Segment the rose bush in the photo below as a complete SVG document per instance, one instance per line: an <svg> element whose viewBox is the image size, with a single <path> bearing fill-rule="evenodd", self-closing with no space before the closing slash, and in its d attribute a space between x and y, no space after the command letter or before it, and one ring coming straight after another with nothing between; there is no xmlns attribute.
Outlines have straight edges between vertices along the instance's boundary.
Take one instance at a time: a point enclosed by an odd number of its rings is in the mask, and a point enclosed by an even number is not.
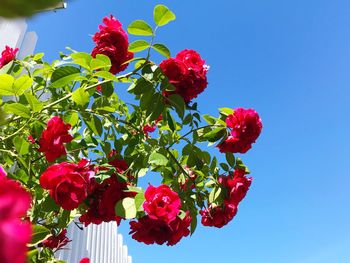
<svg viewBox="0 0 350 263"><path fill-rule="evenodd" d="M247 177L249 170L235 153L246 153L261 133L262 123L256 110L239 108L219 108L218 116L200 115L198 103L194 101L208 86L207 73L209 68L200 54L192 49L184 49L172 58L170 51L164 44L155 42L156 32L175 19L175 15L164 5L157 5L154 10L154 27L142 20L136 20L128 26L126 31L114 16L105 17L93 39L95 46L91 52L87 53L70 50L70 54L61 54L61 59L51 63L45 62L42 53L29 56L21 60L14 58L17 50L8 48L2 53L0 75L0 165L0 221L0 259L5 262L24 262L28 251L28 262L54 262L54 252L67 244L66 229L69 224L86 225L114 221L119 224L124 220L130 220L130 234L135 240L148 244L165 244L171 246L177 244L181 239L195 233L198 217L204 226L223 227L235 217L239 206L251 186L252 178ZM125 87L133 99L125 101L117 95L115 87L116 82L120 88ZM150 173L158 173L162 179L156 185L147 181ZM155 51L166 58L158 63L151 59ZM130 44L127 32L137 38ZM214 147L209 151L208 146L217 145L219 151ZM213 155L214 151L218 151L218 158ZM127 69L123 74L115 75Z"/></svg>

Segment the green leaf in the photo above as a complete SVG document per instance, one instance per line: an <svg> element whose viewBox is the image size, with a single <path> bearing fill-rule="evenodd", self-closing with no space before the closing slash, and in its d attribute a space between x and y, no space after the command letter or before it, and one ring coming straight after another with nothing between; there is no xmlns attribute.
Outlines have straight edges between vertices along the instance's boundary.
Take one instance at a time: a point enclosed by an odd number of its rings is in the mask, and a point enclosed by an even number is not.
<svg viewBox="0 0 350 263"><path fill-rule="evenodd" d="M157 43L152 45L152 48L167 58L169 58L171 56L170 51L166 46L162 44Z"/></svg>
<svg viewBox="0 0 350 263"><path fill-rule="evenodd" d="M235 165L235 158L233 153L226 152L228 153L225 154L226 158L226 159L228 163L231 167L234 167Z"/></svg>
<svg viewBox="0 0 350 263"><path fill-rule="evenodd" d="M219 198L222 191L220 187L214 187L210 193L209 196L209 200L208 198L209 203L215 203Z"/></svg>
<svg viewBox="0 0 350 263"><path fill-rule="evenodd" d="M104 71L108 71L112 65L110 60L108 56L102 54L98 54L97 53L96 58L93 58L90 63L91 70L103 69Z"/></svg>
<svg viewBox="0 0 350 263"><path fill-rule="evenodd" d="M142 206L145 200L145 198L144 193L138 193L135 197L135 206L137 210L138 211L143 210L143 207Z"/></svg>
<svg viewBox="0 0 350 263"><path fill-rule="evenodd" d="M153 35L153 31L151 27L145 21L141 20L137 20L135 21L134 21L129 25L127 29L130 34L136 35L147 36L151 36Z"/></svg>
<svg viewBox="0 0 350 263"><path fill-rule="evenodd" d="M148 160L149 164L150 164L158 166L164 166L168 163L168 159L163 155L159 153L155 152L153 152L149 157L149 162Z"/></svg>
<svg viewBox="0 0 350 263"><path fill-rule="evenodd" d="M235 111L233 109L229 108L220 108L219 111L220 113L226 116L227 116L233 113Z"/></svg>
<svg viewBox="0 0 350 263"><path fill-rule="evenodd" d="M30 246L32 246L36 245L40 243L46 239L51 235L50 230L43 226L39 225L33 225L32 228L32 239L30 243Z"/></svg>
<svg viewBox="0 0 350 263"><path fill-rule="evenodd" d="M126 219L130 219L135 218L137 213L137 209L135 204L135 200L133 198L127 197L117 203L115 207L115 211L117 215L122 217Z"/></svg>
<svg viewBox="0 0 350 263"><path fill-rule="evenodd" d="M138 52L142 51L146 49L150 46L148 42L144 40L137 40L129 44L128 50L131 52Z"/></svg>
<svg viewBox="0 0 350 263"><path fill-rule="evenodd" d="M218 140L224 136L226 128L224 127L218 127L220 128L216 128L205 134L203 135L205 136L202 137L211 142L214 142Z"/></svg>
<svg viewBox="0 0 350 263"><path fill-rule="evenodd" d="M220 163L220 167L221 166L223 170L228 171L229 171L229 166L225 163Z"/></svg>
<svg viewBox="0 0 350 263"><path fill-rule="evenodd" d="M92 56L90 54L82 52L75 52L77 53L73 53L70 55L73 60L74 63L77 64L82 67L90 70L90 63L92 59Z"/></svg>
<svg viewBox="0 0 350 263"><path fill-rule="evenodd" d="M214 117L207 114L206 114L202 116L205 121L210 125L214 125L216 123L217 119Z"/></svg>
<svg viewBox="0 0 350 263"><path fill-rule="evenodd" d="M13 76L6 74L2 74L4 75L0 75L0 96L10 96L15 95L14 91L13 90L13 85L15 80Z"/></svg>
<svg viewBox="0 0 350 263"><path fill-rule="evenodd" d="M80 69L77 68L72 66L65 66L57 68L52 74L51 79L52 84L51 85L52 88L59 88L63 87L73 81L81 80L80 79Z"/></svg>
<svg viewBox="0 0 350 263"><path fill-rule="evenodd" d="M28 141L23 138L19 136L17 136L13 139L13 143L15 147L18 154L20 155L24 155L28 153L29 152L29 148L30 144Z"/></svg>
<svg viewBox="0 0 350 263"><path fill-rule="evenodd" d="M69 124L73 127L77 124L79 120L79 116L77 112L67 112L66 114L65 112L64 119L63 117L64 121L64 122Z"/></svg>
<svg viewBox="0 0 350 263"><path fill-rule="evenodd" d="M171 11L164 5L156 5L154 9L154 19L155 23L159 26L163 26L165 25L176 18L175 14Z"/></svg>
<svg viewBox="0 0 350 263"><path fill-rule="evenodd" d="M31 78L27 75L23 75L21 76L15 80L13 87L14 94L18 96L23 94L25 91L31 87L33 83L33 79Z"/></svg>
<svg viewBox="0 0 350 263"><path fill-rule="evenodd" d="M93 115L91 119L90 120L84 119L85 122L89 129L96 135L102 136L103 129L101 121L97 116Z"/></svg>
<svg viewBox="0 0 350 263"><path fill-rule="evenodd" d="M186 109L186 105L183 99L180 95L176 94L172 94L174 95L169 96L169 98L177 113L181 119L184 117L185 109Z"/></svg>
<svg viewBox="0 0 350 263"><path fill-rule="evenodd" d="M0 69L0 75L3 74L4 74L8 73L12 66L13 66L14 62L12 61L8 63L1 68Z"/></svg>
<svg viewBox="0 0 350 263"><path fill-rule="evenodd" d="M26 118L30 118L30 110L22 104L18 103L13 103L11 104L5 104L4 109L5 112L9 114L13 114Z"/></svg>
<svg viewBox="0 0 350 263"><path fill-rule="evenodd" d="M24 94L26 98L26 99L28 102L33 112L37 112L41 111L43 107L43 103L38 100L35 96L30 93L26 93Z"/></svg>
<svg viewBox="0 0 350 263"><path fill-rule="evenodd" d="M72 96L72 100L77 104L82 106L86 105L89 101L90 97L88 92L82 87L79 88L73 92Z"/></svg>
<svg viewBox="0 0 350 263"><path fill-rule="evenodd" d="M111 73L107 71L96 71L94 74L94 76L103 78L105 80L110 80L116 82L118 82L119 81L117 77Z"/></svg>

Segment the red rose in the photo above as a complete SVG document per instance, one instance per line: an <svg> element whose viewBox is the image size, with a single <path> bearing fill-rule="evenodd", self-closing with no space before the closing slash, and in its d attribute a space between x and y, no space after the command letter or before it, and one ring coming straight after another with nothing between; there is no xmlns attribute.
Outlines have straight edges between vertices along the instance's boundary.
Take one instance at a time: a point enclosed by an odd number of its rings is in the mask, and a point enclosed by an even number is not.
<svg viewBox="0 0 350 263"><path fill-rule="evenodd" d="M234 112L227 117L226 120L227 127L231 129L230 136L226 140L217 146L221 152L244 153L248 151L251 147L252 143L254 143L259 136L261 132L262 128L262 123L260 118L257 112L252 109L247 109L239 108L234 110Z"/></svg>
<svg viewBox="0 0 350 263"><path fill-rule="evenodd" d="M46 130L44 130L41 137L39 141L40 146L38 150L40 152L44 152L46 157L47 161L52 162L61 156L66 155L66 151L64 145L64 143L72 142L73 137L67 133L71 127L69 124L65 124L60 117L55 116L48 122Z"/></svg>
<svg viewBox="0 0 350 263"><path fill-rule="evenodd" d="M94 174L90 169L87 160L83 160L76 164L63 162L63 163L53 165L47 168L45 172L41 175L40 180L40 185L45 189L49 190L51 196L55 201L59 205L63 208L67 210L72 210L78 207L81 202L84 201L87 196L89 187L88 183L90 179Z"/></svg>
<svg viewBox="0 0 350 263"><path fill-rule="evenodd" d="M10 62L15 59L16 53L17 53L19 49L17 48L14 49L9 47L10 46L5 46L5 50L2 51L0 59L0 68L1 68Z"/></svg>
<svg viewBox="0 0 350 263"><path fill-rule="evenodd" d="M133 53L128 51L128 37L126 33L122 28L121 24L116 18L111 15L110 18L106 17L103 18L103 23L106 25L100 25L99 27L100 31L96 33L93 37L94 42L96 43L96 47L92 50L92 55L94 58L98 54L102 54L107 56L110 58L112 66L110 70L111 74L115 74L126 69L128 63L124 64L127 61L133 58Z"/></svg>
<svg viewBox="0 0 350 263"><path fill-rule="evenodd" d="M59 233L56 237L55 235L51 236L42 242L42 246L45 247L47 247L53 249L57 249L57 250L62 248L71 241L66 237L67 231L67 229L63 229L60 234Z"/></svg>
<svg viewBox="0 0 350 263"><path fill-rule="evenodd" d="M168 78L170 83L175 87L175 91L163 91L164 95L167 96L173 94L178 94L183 97L185 102L189 102L203 92L207 85L207 81L206 74L208 70L208 66L205 65L205 62L196 51L186 49L177 54L175 58L170 58L161 62L160 67L164 73Z"/></svg>
<svg viewBox="0 0 350 263"><path fill-rule="evenodd" d="M143 127L143 131L146 136L148 136L148 133L153 132L156 130L157 126L157 125L162 119L162 115L160 115L155 121L155 123L153 125L147 124Z"/></svg>
<svg viewBox="0 0 350 263"><path fill-rule="evenodd" d="M83 258L78 262L81 263L90 263L90 259L88 258Z"/></svg>
<svg viewBox="0 0 350 263"><path fill-rule="evenodd" d="M167 242L167 245L170 246L174 245L180 241L183 236L188 236L190 232L188 228L192 220L187 211L185 218L181 220L180 218L176 217L171 223L167 223L162 220L152 219L148 216L144 216L137 221L130 221L130 228L131 230L129 234L131 234L133 239L144 243L148 245L155 243L161 245Z"/></svg>
<svg viewBox="0 0 350 263"><path fill-rule="evenodd" d="M248 191L252 181L252 178L247 178L245 175L245 171L241 169L240 169L235 170L232 180L230 177L222 177L222 184L226 187L228 195L227 199L229 203L233 204L238 205L241 201L246 195L247 191Z"/></svg>
<svg viewBox="0 0 350 263"><path fill-rule="evenodd" d="M168 223L175 219L179 213L181 206L181 201L177 193L171 190L169 186L165 185L162 185L158 187L154 187L150 185L145 192L145 202L143 203L143 207L151 219L158 219Z"/></svg>
<svg viewBox="0 0 350 263"><path fill-rule="evenodd" d="M26 190L22 188L20 184L12 180L6 179L6 175L3 171L0 180L0 253L1 263L22 263L26 261L27 244L31 239L31 226L29 222L20 220L25 215L30 206L31 200L30 194ZM0 167L0 171L2 171L1 165Z"/></svg>
<svg viewBox="0 0 350 263"><path fill-rule="evenodd" d="M218 206L214 207L210 205L209 207L204 210L201 210L200 213L202 217L201 222L204 226L210 226L220 228L222 227L232 220L235 215L236 215L237 211L237 206L230 204L227 203L220 206Z"/></svg>

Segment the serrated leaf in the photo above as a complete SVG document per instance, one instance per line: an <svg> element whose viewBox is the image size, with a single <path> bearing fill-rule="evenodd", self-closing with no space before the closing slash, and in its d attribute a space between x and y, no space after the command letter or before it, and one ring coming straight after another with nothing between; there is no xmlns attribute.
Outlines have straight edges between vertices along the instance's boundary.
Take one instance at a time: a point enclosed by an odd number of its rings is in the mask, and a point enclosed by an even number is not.
<svg viewBox="0 0 350 263"><path fill-rule="evenodd" d="M207 114L205 114L202 116L205 121L210 125L214 125L216 123L217 119L214 117Z"/></svg>
<svg viewBox="0 0 350 263"><path fill-rule="evenodd" d="M176 94L172 94L174 95L169 96L169 100L170 100L172 105L174 106L175 110L181 119L184 117L185 109L186 109L186 105L183 99L180 95Z"/></svg>
<svg viewBox="0 0 350 263"><path fill-rule="evenodd" d="M129 44L128 50L131 52L138 52L142 51L146 49L150 46L148 42L144 40L137 40Z"/></svg>
<svg viewBox="0 0 350 263"><path fill-rule="evenodd" d="M65 86L73 81L77 81L81 79L80 76L80 71L78 68L71 66L64 66L56 69L53 73L51 77L51 87L54 88L60 88Z"/></svg>
<svg viewBox="0 0 350 263"><path fill-rule="evenodd" d="M35 96L30 93L26 93L24 94L26 98L26 99L28 102L33 112L37 112L41 111L43 107L43 103L38 100Z"/></svg>
<svg viewBox="0 0 350 263"><path fill-rule="evenodd" d="M108 71L112 65L110 60L108 56L101 54L97 54L95 59L94 57L90 62L90 66L91 70L103 69L104 71Z"/></svg>
<svg viewBox="0 0 350 263"><path fill-rule="evenodd" d="M9 114L13 114L26 118L30 118L30 111L27 107L22 104L18 103L14 103L10 104L5 104L4 109L5 112Z"/></svg>
<svg viewBox="0 0 350 263"><path fill-rule="evenodd" d="M214 142L218 140L224 136L224 133L226 129L224 128L226 127L218 127L220 128L216 128L207 133L203 135L203 139L204 138L207 140L211 142Z"/></svg>
<svg viewBox="0 0 350 263"><path fill-rule="evenodd" d="M97 116L93 115L91 119L84 119L85 122L89 129L96 135L102 136L103 129L101 121Z"/></svg>
<svg viewBox="0 0 350 263"><path fill-rule="evenodd" d="M151 47L159 53L167 58L169 58L171 56L170 51L166 46L162 44L156 43L157 44L153 44Z"/></svg>
<svg viewBox="0 0 350 263"><path fill-rule="evenodd" d="M103 78L105 80L110 80L116 82L118 82L118 78L114 75L108 71L96 71L94 74L94 76Z"/></svg>
<svg viewBox="0 0 350 263"><path fill-rule="evenodd" d="M0 75L0 96L10 96L15 95L14 91L13 90L13 84L15 80L13 76L6 74L2 74L4 75Z"/></svg>
<svg viewBox="0 0 350 263"><path fill-rule="evenodd" d="M154 9L154 19L155 23L159 26L163 26L165 25L176 18L175 14L171 11L164 5L156 5Z"/></svg>
<svg viewBox="0 0 350 263"><path fill-rule="evenodd" d="M92 59L92 56L89 54L82 52L75 52L77 53L73 53L70 55L73 60L74 63L77 64L82 67L90 70L90 63Z"/></svg>
<svg viewBox="0 0 350 263"><path fill-rule="evenodd" d="M135 21L134 21L129 25L127 29L130 34L136 35L147 36L151 36L153 35L153 31L152 29L145 21L141 20L137 20Z"/></svg>
<svg viewBox="0 0 350 263"><path fill-rule="evenodd" d="M233 113L235 111L233 109L229 108L220 108L219 111L220 113L226 116L227 116Z"/></svg>
<svg viewBox="0 0 350 263"><path fill-rule="evenodd" d="M86 105L89 101L89 93L82 87L79 88L73 92L72 97L71 97L73 101L77 104L82 106Z"/></svg>
<svg viewBox="0 0 350 263"><path fill-rule="evenodd" d="M227 161L230 166L233 167L235 166L235 158L233 153L231 153L227 152L225 155Z"/></svg>
<svg viewBox="0 0 350 263"><path fill-rule="evenodd" d="M149 157L149 164L155 165L158 166L164 166L168 163L168 159L163 155L159 153L155 152L153 152Z"/></svg>
<svg viewBox="0 0 350 263"><path fill-rule="evenodd" d="M144 203L145 199L144 193L138 193L135 197L135 206L137 211L142 211L143 209L142 204Z"/></svg>
<svg viewBox="0 0 350 263"><path fill-rule="evenodd" d="M32 228L32 239L30 243L30 246L32 246L36 245L40 243L49 237L51 234L50 230L43 226L39 225L33 225Z"/></svg>
<svg viewBox="0 0 350 263"><path fill-rule="evenodd" d="M69 124L73 127L77 124L79 120L79 116L77 112L67 112L64 116L64 122Z"/></svg>
<svg viewBox="0 0 350 263"><path fill-rule="evenodd" d="M30 143L26 140L19 136L17 136L13 139L13 143L15 147L18 154L20 155L24 155L28 153L29 151L29 149Z"/></svg>
<svg viewBox="0 0 350 263"><path fill-rule="evenodd" d="M127 197L117 203L115 207L115 211L117 215L122 217L126 219L131 219L136 217L137 211L135 204L135 200L133 198Z"/></svg>
<svg viewBox="0 0 350 263"><path fill-rule="evenodd" d="M25 91L31 87L33 83L33 79L31 78L27 75L23 75L14 81L13 88L14 94L18 96L23 94Z"/></svg>

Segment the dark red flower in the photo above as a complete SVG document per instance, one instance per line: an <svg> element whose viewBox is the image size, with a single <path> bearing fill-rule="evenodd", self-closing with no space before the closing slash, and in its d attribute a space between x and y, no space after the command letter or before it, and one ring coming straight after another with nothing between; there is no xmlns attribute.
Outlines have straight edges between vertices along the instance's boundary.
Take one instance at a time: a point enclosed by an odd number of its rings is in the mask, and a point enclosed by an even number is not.
<svg viewBox="0 0 350 263"><path fill-rule="evenodd" d="M234 112L227 117L226 120L227 127L231 130L230 135L226 140L217 146L221 152L244 153L248 151L259 136L261 132L262 128L262 123L260 118L257 112L252 109L247 109L239 108L234 110Z"/></svg>
<svg viewBox="0 0 350 263"><path fill-rule="evenodd" d="M162 115L161 115L155 120L154 124L150 125L151 124L147 124L143 127L143 131L146 136L148 136L148 133L153 132L156 130L157 126L157 125L162 119Z"/></svg>
<svg viewBox="0 0 350 263"><path fill-rule="evenodd" d="M10 62L15 59L16 53L17 53L19 49L17 48L14 49L8 46L5 46L5 49L2 51L0 59L0 68L1 68Z"/></svg>
<svg viewBox="0 0 350 263"><path fill-rule="evenodd" d="M78 262L81 263L90 263L90 259L86 257L87 258L83 258Z"/></svg>
<svg viewBox="0 0 350 263"><path fill-rule="evenodd" d="M222 227L232 220L235 215L236 215L237 211L237 206L231 204L225 203L227 204L223 204L220 206L215 206L215 207L211 205L207 208L203 210L199 211L202 217L201 221L204 226L208 226L220 228Z"/></svg>
<svg viewBox="0 0 350 263"><path fill-rule="evenodd" d="M70 241L66 235L67 233L67 229L63 229L57 236L53 235L48 238L42 242L42 246L45 247L53 249L57 249L57 250L62 248L70 242Z"/></svg>
<svg viewBox="0 0 350 263"><path fill-rule="evenodd" d="M55 201L59 205L63 208L67 210L72 210L78 207L80 203L84 201L88 194L89 184L90 178L95 174L90 169L89 163L85 160L81 160L78 164L64 162L62 163L53 165L47 168L45 172L41 175L40 180L40 185L45 189L49 190L51 196Z"/></svg>
<svg viewBox="0 0 350 263"><path fill-rule="evenodd" d="M27 244L31 239L31 224L27 221L22 221L21 217L25 216L28 209L29 209L31 201L31 196L20 184L12 180L5 178L6 174L0 166L0 210L0 254L1 262L6 263L22 263L26 261Z"/></svg>
<svg viewBox="0 0 350 263"><path fill-rule="evenodd" d="M208 67L205 62L196 51L186 49L177 54L175 58L170 58L161 62L160 67L164 73L168 78L170 83L175 87L175 91L163 91L164 95L167 96L173 94L178 94L183 97L185 102L189 102L203 92L207 85L207 79L206 74L208 70Z"/></svg>
<svg viewBox="0 0 350 263"><path fill-rule="evenodd" d="M44 152L46 157L47 161L52 162L58 158L67 154L64 145L64 143L72 142L73 138L68 132L72 126L64 123L60 117L55 116L48 122L46 130L44 130L41 137L39 141L40 148L37 150L40 152Z"/></svg>
<svg viewBox="0 0 350 263"><path fill-rule="evenodd" d="M226 189L228 195L226 199L228 202L233 204L237 206L242 200L246 195L247 191L248 191L252 181L252 178L247 178L245 175L245 171L241 169L238 169L234 171L233 178L230 176L225 177L221 177L219 181L223 184Z"/></svg>
<svg viewBox="0 0 350 263"><path fill-rule="evenodd" d="M27 140L33 144L37 143L36 142L36 141L33 137L32 135L29 135L27 139L29 139Z"/></svg>
<svg viewBox="0 0 350 263"><path fill-rule="evenodd" d="M177 193L172 190L169 186L165 185L161 185L158 187L154 187L151 185L145 190L145 202L143 203L143 207L145 211L151 219L158 219L168 223L175 219L179 213L181 206L181 201Z"/></svg>
<svg viewBox="0 0 350 263"><path fill-rule="evenodd" d="M182 237L188 236L190 232L188 228L192 220L187 211L185 218L181 219L177 217L170 223L167 223L162 220L152 219L148 216L144 216L137 221L130 221L130 228L131 230L129 234L131 234L133 239L144 243L148 245L155 243L161 245L167 242L167 245L170 246L174 245L180 241Z"/></svg>
<svg viewBox="0 0 350 263"><path fill-rule="evenodd" d="M112 66L110 70L111 74L115 74L126 69L128 63L124 63L133 58L133 53L128 51L128 37L126 33L122 28L121 24L116 18L111 15L110 17L104 17L103 20L104 25L100 25L99 28L100 31L96 33L93 37L94 42L96 43L96 47L92 50L92 55L94 58L98 54L102 54L107 56L110 58Z"/></svg>

